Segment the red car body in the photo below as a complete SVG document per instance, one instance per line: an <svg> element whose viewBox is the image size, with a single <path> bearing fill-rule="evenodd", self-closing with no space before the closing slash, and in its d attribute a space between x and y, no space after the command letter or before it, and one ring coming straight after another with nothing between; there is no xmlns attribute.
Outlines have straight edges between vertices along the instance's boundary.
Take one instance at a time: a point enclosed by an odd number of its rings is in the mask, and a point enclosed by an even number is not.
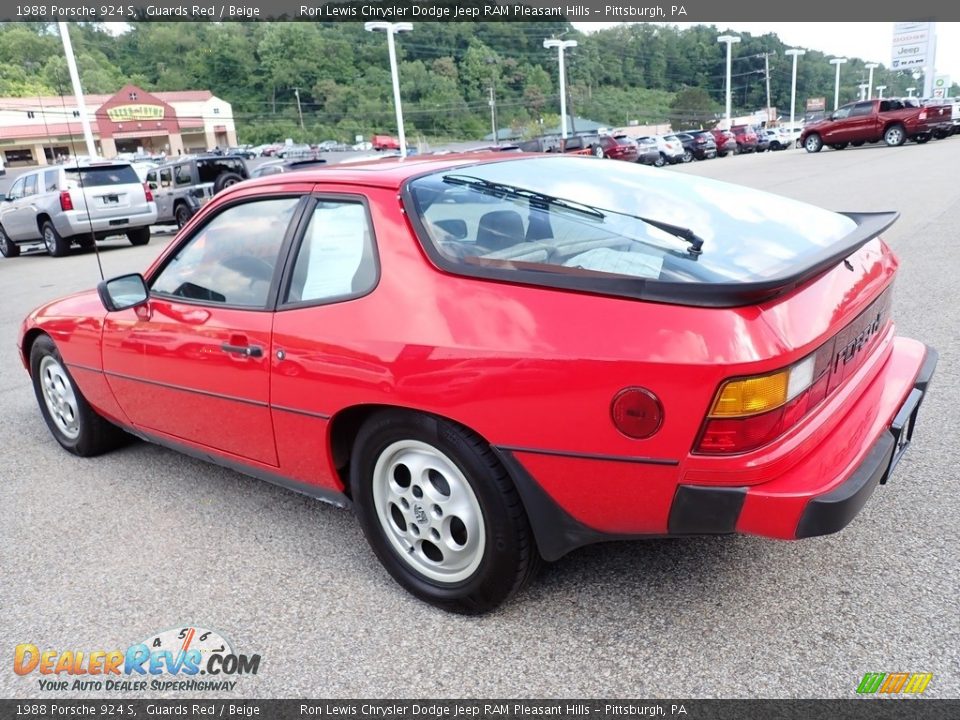
<svg viewBox="0 0 960 720"><path fill-rule="evenodd" d="M736 140L736 152L743 153L757 151L757 143L758 139L755 131L750 125L735 125L730 128Z"/></svg>
<svg viewBox="0 0 960 720"><path fill-rule="evenodd" d="M718 156L723 157L730 153L737 153L737 142L736 137L730 130L712 129L710 131L714 138L716 143Z"/></svg>
<svg viewBox="0 0 960 720"><path fill-rule="evenodd" d="M636 143L631 139L624 135L617 136L605 135L600 135L600 144L602 148L604 157L611 159L620 160L630 162L637 162L639 155Z"/></svg>
<svg viewBox="0 0 960 720"><path fill-rule="evenodd" d="M374 150L378 151L387 150L400 150L400 145L399 140L395 137L387 135L373 135L371 139L371 144Z"/></svg>
<svg viewBox="0 0 960 720"><path fill-rule="evenodd" d="M711 285L688 298L671 283L599 286L589 270L562 271L554 288L537 271L511 279L537 261L470 259L461 267L428 243L412 189L420 177L442 175L453 191L471 186L473 174L510 171L509 163L556 163L556 174L635 172L654 189L701 180L587 158L492 154L325 168L246 181L215 196L144 273L148 287L178 248L223 208L248 198L281 195L355 198L365 203L375 237L378 277L374 290L344 302L247 310L158 295L133 308L109 313L94 290L51 302L25 318L18 342L24 365L29 371L32 346L45 335L56 345L78 389L97 413L134 434L345 506L350 502L345 458L364 419L379 408L400 408L450 420L486 442L516 486L542 556L550 560L589 542L614 538L732 532L788 539L837 531L850 521L900 457L934 368L937 354L918 341L895 336L889 303L898 260L876 235L891 219L858 215L857 246L785 285L744 284L733 298ZM732 420L709 421L719 390L733 379L768 375L816 356L817 380L794 401L762 416L750 431L768 438L744 451L723 451ZM655 404L661 409L652 432L641 440L624 433L624 421L646 420ZM676 261L697 268L711 252L711 228L701 227L703 257ZM823 211L763 194L757 213L774 200L827 215ZM262 354L221 352L226 346L263 348ZM625 391L641 409L617 406Z"/></svg>
<svg viewBox="0 0 960 720"><path fill-rule="evenodd" d="M874 143L882 140L891 146L900 146L909 138L921 143L928 141L935 133L945 136L951 131L951 106L938 104L924 107L911 98L904 100L892 98L861 101L842 106L821 120L805 125L800 137L801 144L810 152L818 152L825 144L839 150L851 143L859 145L868 142Z"/></svg>

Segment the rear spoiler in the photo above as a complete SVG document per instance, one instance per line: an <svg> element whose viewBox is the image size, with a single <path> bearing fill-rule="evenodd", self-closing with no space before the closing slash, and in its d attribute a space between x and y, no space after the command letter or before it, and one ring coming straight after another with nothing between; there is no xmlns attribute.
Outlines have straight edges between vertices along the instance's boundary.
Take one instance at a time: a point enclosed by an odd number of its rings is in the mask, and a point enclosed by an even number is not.
<svg viewBox="0 0 960 720"><path fill-rule="evenodd" d="M840 214L854 221L857 225L853 231L813 256L809 263L791 274L756 282L716 283L682 283L640 279L618 280L608 280L615 289L612 294L623 294L645 300L703 307L734 307L762 303L789 293L819 275L832 268L890 227L899 217L898 211L864 213L842 212Z"/></svg>

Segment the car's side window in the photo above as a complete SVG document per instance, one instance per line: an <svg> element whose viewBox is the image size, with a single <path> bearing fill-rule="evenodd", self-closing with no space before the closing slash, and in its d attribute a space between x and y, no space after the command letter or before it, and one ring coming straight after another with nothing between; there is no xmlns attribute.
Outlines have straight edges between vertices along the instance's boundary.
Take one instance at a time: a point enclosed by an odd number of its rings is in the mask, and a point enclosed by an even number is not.
<svg viewBox="0 0 960 720"><path fill-rule="evenodd" d="M58 188L58 170L47 170L44 174L44 192L55 192Z"/></svg>
<svg viewBox="0 0 960 720"><path fill-rule="evenodd" d="M172 184L172 174L170 169L166 168L161 170L159 174L161 188L169 188Z"/></svg>
<svg viewBox="0 0 960 720"><path fill-rule="evenodd" d="M24 197L31 196L36 194L37 186L37 174L29 174L25 179L24 194L23 192Z"/></svg>
<svg viewBox="0 0 960 720"><path fill-rule="evenodd" d="M359 201L318 201L309 221L297 255L288 289L284 301L290 303L328 301L364 295L376 285L377 265L369 219L365 207Z"/></svg>
<svg viewBox="0 0 960 720"><path fill-rule="evenodd" d="M284 237L299 200L296 196L257 200L227 207L206 223L181 247L153 281L151 293L222 305L255 308L265 307Z"/></svg>
<svg viewBox="0 0 960 720"><path fill-rule="evenodd" d="M23 197L23 191L25 182L25 178L19 178L12 186L7 196L9 200L16 200Z"/></svg>
<svg viewBox="0 0 960 720"><path fill-rule="evenodd" d="M187 185L191 184L192 180L190 170L188 165L179 165L175 167L174 176L174 181L177 186Z"/></svg>
<svg viewBox="0 0 960 720"><path fill-rule="evenodd" d="M851 110L851 106L846 106L840 108L833 113L833 119L836 120L846 119L850 114Z"/></svg>

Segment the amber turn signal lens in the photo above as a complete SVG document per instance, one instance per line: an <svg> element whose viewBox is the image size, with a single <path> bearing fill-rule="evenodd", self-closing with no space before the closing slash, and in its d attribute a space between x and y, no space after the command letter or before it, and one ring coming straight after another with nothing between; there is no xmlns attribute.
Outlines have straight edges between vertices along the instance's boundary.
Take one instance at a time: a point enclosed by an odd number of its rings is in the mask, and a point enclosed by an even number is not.
<svg viewBox="0 0 960 720"><path fill-rule="evenodd" d="M663 421L663 411L659 399L650 391L644 388L633 387L623 389L614 397L611 409L612 419L615 426L619 431L630 438L639 439L648 438L658 431Z"/></svg>
<svg viewBox="0 0 960 720"><path fill-rule="evenodd" d="M718 393L710 413L711 417L723 417L744 416L765 412L785 404L788 398L789 370L766 375L734 380L726 382Z"/></svg>

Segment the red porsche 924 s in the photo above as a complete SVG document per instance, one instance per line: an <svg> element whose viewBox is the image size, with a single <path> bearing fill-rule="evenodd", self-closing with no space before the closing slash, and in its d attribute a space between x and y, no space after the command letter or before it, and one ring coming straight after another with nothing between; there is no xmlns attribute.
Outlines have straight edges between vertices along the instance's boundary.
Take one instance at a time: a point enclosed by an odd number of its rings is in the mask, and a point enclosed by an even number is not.
<svg viewBox="0 0 960 720"><path fill-rule="evenodd" d="M719 182L590 158L490 154L332 167L240 183L205 206L143 275L127 275L36 310L23 322L20 350L42 413L57 442L82 457L103 453L131 434L355 510L374 552L397 581L421 599L464 614L491 610L518 590L540 564L593 541L650 536L739 533L794 540L843 529L890 474L907 446L938 355L922 343L894 335L890 297L898 261L878 236L897 214L836 213Z"/></svg>

